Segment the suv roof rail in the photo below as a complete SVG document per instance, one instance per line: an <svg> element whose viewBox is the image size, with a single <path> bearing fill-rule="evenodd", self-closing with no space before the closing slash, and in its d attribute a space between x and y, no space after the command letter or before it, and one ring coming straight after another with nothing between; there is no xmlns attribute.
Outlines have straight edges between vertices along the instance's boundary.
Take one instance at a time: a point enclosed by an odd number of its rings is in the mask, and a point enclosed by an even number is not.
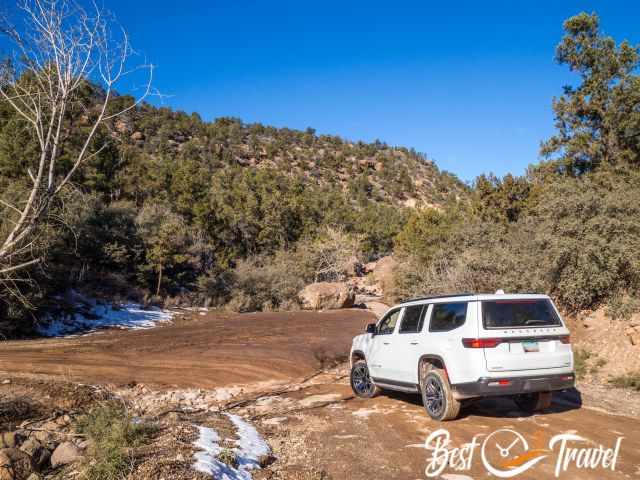
<svg viewBox="0 0 640 480"><path fill-rule="evenodd" d="M472 296L477 295L474 293L464 292L466 293L461 293L443 294L420 297L408 299L403 300L401 303L407 303L416 301L429 300L433 299L461 297Z"/></svg>

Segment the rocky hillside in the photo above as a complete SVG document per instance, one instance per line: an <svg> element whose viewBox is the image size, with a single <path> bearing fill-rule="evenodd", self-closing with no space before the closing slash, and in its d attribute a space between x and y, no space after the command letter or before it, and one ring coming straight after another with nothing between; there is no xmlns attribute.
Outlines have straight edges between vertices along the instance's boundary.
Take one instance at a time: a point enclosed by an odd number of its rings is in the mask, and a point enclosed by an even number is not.
<svg viewBox="0 0 640 480"><path fill-rule="evenodd" d="M411 207L421 204L440 205L451 199L458 199L467 193L467 188L455 175L439 170L435 163L424 154L402 147L392 147L380 141L369 143L347 140L337 136L319 135L311 127L304 131L264 126L260 124L246 124L236 118L222 118L206 123L197 115L145 106L124 117L120 118L113 124L113 134L125 147L170 161L185 156L207 159L211 169L235 166L258 169L273 169L293 177L303 178L307 183L322 187L338 187L355 199L359 197Z"/></svg>

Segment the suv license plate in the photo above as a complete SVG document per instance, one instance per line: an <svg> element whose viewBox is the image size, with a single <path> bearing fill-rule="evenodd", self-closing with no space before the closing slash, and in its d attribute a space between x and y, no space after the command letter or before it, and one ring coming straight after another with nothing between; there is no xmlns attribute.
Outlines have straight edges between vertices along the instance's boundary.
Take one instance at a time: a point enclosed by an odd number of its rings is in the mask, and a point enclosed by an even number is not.
<svg viewBox="0 0 640 480"><path fill-rule="evenodd" d="M523 348L525 353L538 352L539 352L539 345L537 341L524 341L522 342Z"/></svg>

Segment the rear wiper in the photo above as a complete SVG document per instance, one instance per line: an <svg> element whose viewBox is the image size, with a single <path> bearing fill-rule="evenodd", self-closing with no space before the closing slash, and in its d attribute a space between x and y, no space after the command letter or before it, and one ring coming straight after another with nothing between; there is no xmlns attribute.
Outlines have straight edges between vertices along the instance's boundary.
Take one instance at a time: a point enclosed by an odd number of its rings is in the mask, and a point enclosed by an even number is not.
<svg viewBox="0 0 640 480"><path fill-rule="evenodd" d="M539 320L534 319L530 320L529 319L526 323L525 321L525 325L534 324L547 324L548 322L544 320Z"/></svg>

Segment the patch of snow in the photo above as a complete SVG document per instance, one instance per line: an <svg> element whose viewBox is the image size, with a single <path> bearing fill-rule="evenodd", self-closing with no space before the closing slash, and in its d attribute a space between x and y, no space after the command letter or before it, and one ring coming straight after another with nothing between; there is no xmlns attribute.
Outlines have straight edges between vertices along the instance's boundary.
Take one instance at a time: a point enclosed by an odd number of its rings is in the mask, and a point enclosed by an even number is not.
<svg viewBox="0 0 640 480"><path fill-rule="evenodd" d="M201 450L194 455L195 461L194 468L198 471L210 475L217 480L252 480L251 470L260 469L260 457L270 454L269 447L254 427L237 415L226 414L237 430L238 441L236 440L237 447L233 449L237 460L237 469L216 459L223 450L219 445L220 437L216 431L211 428L198 426L199 436L194 445Z"/></svg>
<svg viewBox="0 0 640 480"><path fill-rule="evenodd" d="M162 310L156 307L145 309L139 304L131 303L115 305L100 303L94 300L90 300L81 306L84 307L82 311L62 318L49 318L37 329L40 334L47 337L57 337L80 333L91 333L98 329L107 328L136 329L145 329L152 328L163 322L170 322L174 313L166 310Z"/></svg>
<svg viewBox="0 0 640 480"><path fill-rule="evenodd" d="M259 458L263 456L267 455L271 452L269 447L254 427L239 416L232 414L226 414L236 427L239 438L237 442L238 446L238 459L239 469L252 470L250 469L260 468Z"/></svg>

